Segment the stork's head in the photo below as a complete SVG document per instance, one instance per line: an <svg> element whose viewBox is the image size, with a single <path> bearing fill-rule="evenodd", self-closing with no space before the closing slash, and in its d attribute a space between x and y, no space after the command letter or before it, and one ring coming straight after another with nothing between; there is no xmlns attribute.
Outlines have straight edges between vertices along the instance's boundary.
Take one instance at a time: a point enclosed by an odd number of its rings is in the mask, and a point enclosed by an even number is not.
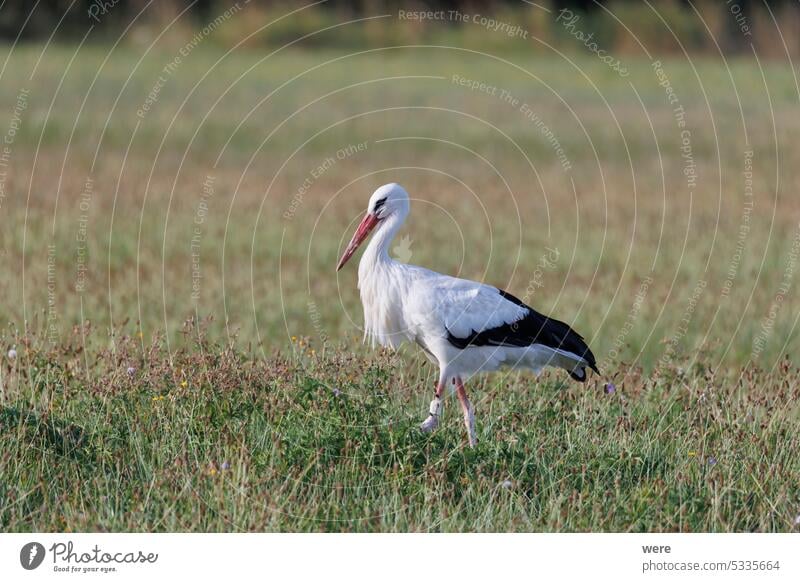
<svg viewBox="0 0 800 582"><path fill-rule="evenodd" d="M401 221L405 218L409 211L409 196L405 189L397 183L390 183L380 187L371 195L367 208L367 212L345 250L337 265L338 272L352 256L360 245L378 225L384 223L391 217Z"/></svg>

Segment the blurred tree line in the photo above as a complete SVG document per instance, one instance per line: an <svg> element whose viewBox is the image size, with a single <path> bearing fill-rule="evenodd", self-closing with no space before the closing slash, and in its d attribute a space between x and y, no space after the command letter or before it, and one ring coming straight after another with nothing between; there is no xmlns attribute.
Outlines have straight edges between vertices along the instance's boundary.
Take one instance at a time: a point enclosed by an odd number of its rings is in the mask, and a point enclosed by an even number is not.
<svg viewBox="0 0 800 582"><path fill-rule="evenodd" d="M193 29L200 29L236 4L241 5L235 17L226 20L224 34L215 35L215 42L229 44L250 34L258 39L248 46L269 46L283 43L346 18L372 14L396 14L400 10L456 10L466 14L480 14L520 26L533 37L558 45L567 46L576 44L555 17L563 10L580 17L582 31L591 31L598 42L621 53L637 51L639 40L655 51L670 52L686 49L693 52L716 51L717 43L726 53L751 52L751 44L757 47L761 55L800 53L800 3L795 0L682 0L651 0L659 15L639 0L535 0L536 7L523 0L331 0L301 12L263 34L253 35L257 28L280 14L310 4L313 0L195 0L5 0L0 6L0 39L4 42L44 40L52 35L59 40L79 39L91 31L91 39L106 40L116 37L132 23L138 28L155 30L179 17L179 25L184 34ZM306 44L325 44L346 48L395 42L421 42L446 32L448 41L499 49L484 29L476 31L456 20L412 22L387 19L380 23L369 22L364 32L317 35ZM636 39L611 16L610 11L635 33ZM775 22L780 24L782 35L776 35ZM550 10L549 16L540 7Z"/></svg>

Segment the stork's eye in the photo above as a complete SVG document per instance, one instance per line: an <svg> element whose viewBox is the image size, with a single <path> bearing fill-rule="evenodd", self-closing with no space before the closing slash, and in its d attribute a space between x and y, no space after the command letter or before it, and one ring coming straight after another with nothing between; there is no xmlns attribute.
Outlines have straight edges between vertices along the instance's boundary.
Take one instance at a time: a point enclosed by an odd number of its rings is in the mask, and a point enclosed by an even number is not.
<svg viewBox="0 0 800 582"><path fill-rule="evenodd" d="M373 210L373 214L377 214L386 202L386 197L375 202Z"/></svg>

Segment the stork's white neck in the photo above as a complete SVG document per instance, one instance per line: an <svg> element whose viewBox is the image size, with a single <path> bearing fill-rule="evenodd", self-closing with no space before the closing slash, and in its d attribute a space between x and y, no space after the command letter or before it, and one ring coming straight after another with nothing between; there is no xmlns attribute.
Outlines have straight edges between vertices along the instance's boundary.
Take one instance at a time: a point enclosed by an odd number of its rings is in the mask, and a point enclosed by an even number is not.
<svg viewBox="0 0 800 582"><path fill-rule="evenodd" d="M397 232L402 225L406 217L403 213L392 213L379 224L362 257L359 264L359 275L361 276L362 271L371 269L379 264L394 262L389 256L389 249L394 238Z"/></svg>
<svg viewBox="0 0 800 582"><path fill-rule="evenodd" d="M407 332L409 328L403 317L403 298L408 278L403 276L407 266L390 258L389 251L393 239L406 218L407 212L396 212L383 219L376 229L359 263L359 280L358 285L364 309L364 327L365 337L384 346L398 347L403 341L410 339Z"/></svg>

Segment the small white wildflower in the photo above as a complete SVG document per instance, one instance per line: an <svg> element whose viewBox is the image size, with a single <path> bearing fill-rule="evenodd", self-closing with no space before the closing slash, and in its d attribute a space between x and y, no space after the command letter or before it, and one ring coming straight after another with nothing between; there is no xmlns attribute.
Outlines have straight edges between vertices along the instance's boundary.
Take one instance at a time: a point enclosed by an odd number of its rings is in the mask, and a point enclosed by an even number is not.
<svg viewBox="0 0 800 582"><path fill-rule="evenodd" d="M513 488L513 482L509 480L504 480L501 484L501 485L503 488L508 490Z"/></svg>
<svg viewBox="0 0 800 582"><path fill-rule="evenodd" d="M127 373L129 376L133 376L134 375L136 371L134 367L133 366L129 366L127 369Z"/></svg>
<svg viewBox="0 0 800 582"><path fill-rule="evenodd" d="M17 352L14 348L10 348L8 352L8 358L12 360L15 360L17 357Z"/></svg>

